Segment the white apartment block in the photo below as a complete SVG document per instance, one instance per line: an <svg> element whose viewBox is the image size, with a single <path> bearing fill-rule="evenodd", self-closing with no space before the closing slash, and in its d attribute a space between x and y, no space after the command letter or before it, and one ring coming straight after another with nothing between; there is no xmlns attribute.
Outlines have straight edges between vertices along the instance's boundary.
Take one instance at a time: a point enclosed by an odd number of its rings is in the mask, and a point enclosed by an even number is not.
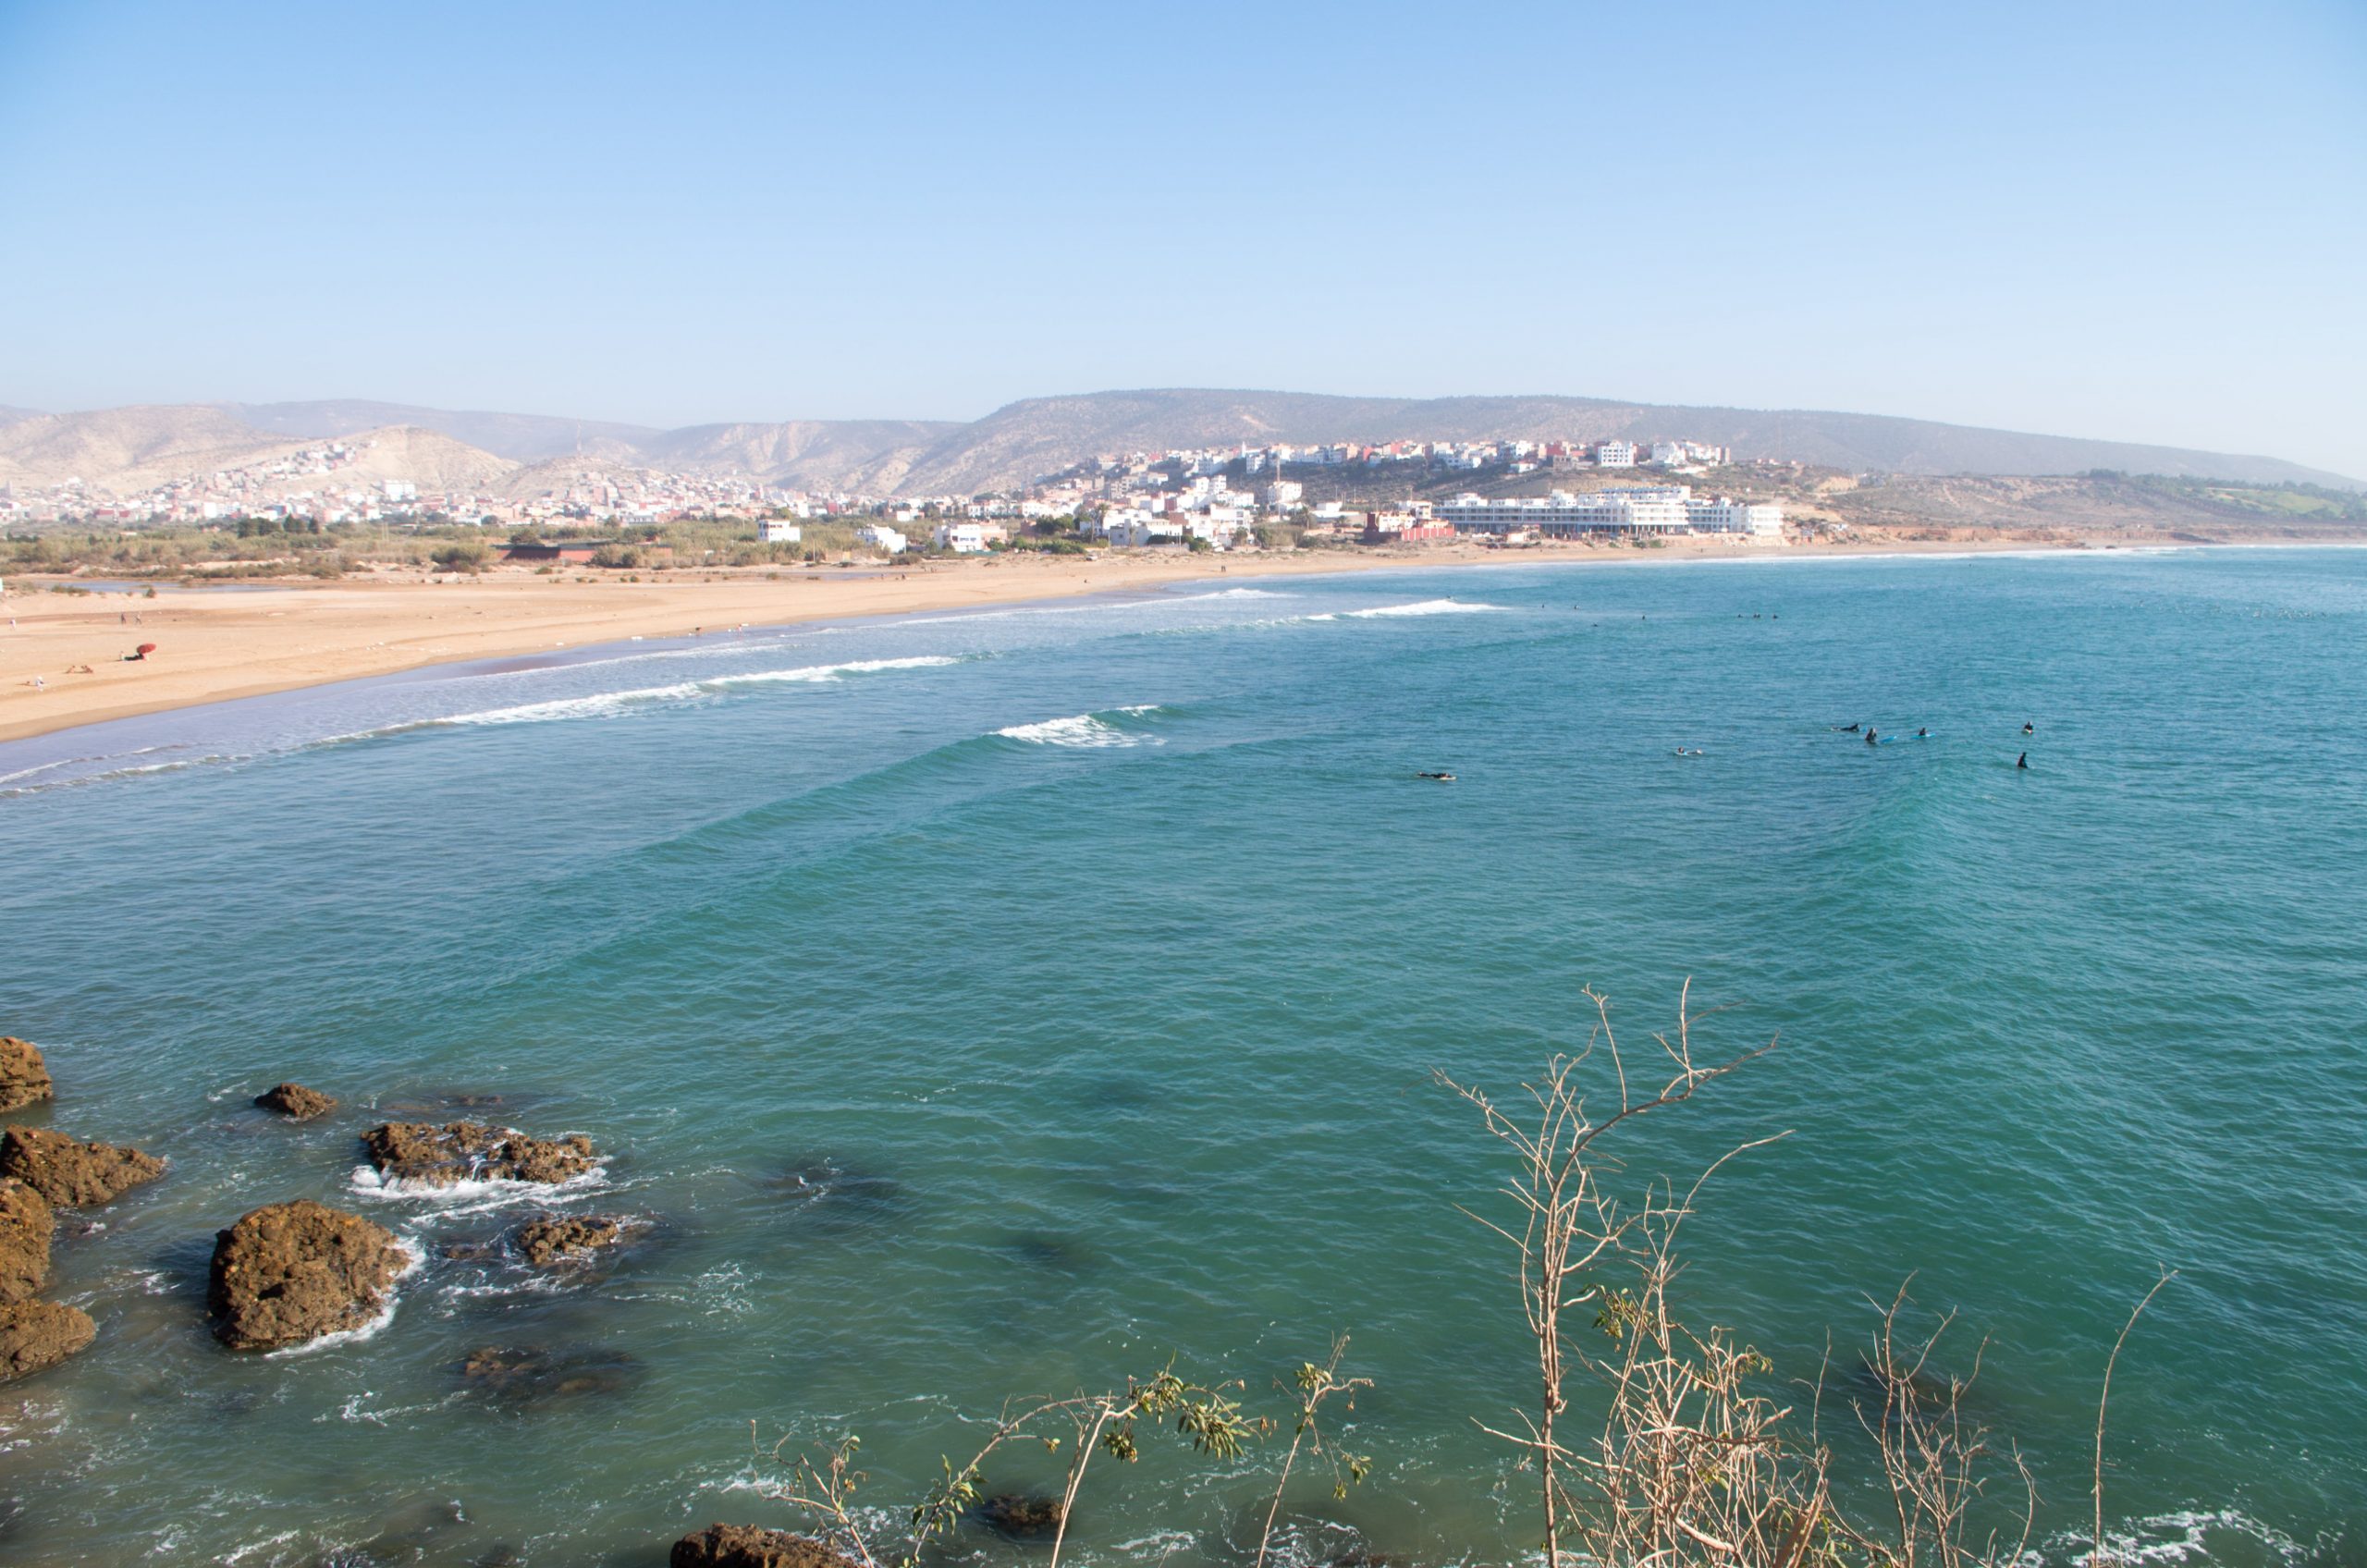
<svg viewBox="0 0 2367 1568"><path fill-rule="evenodd" d="M1599 444L1595 449L1594 459L1597 466L1602 468L1629 468L1635 466L1637 459L1637 450L1634 444L1623 441L1610 441Z"/></svg>
<svg viewBox="0 0 2367 1568"><path fill-rule="evenodd" d="M983 527L976 522L948 522L936 525L932 537L936 547L958 553L984 553L987 548Z"/></svg>
<svg viewBox="0 0 2367 1568"><path fill-rule="evenodd" d="M1438 506L1437 516L1461 532L1502 534L1527 530L1545 537L1566 538L1592 535L1662 536L1698 531L1752 533L1764 524L1781 540L1780 508L1694 500L1687 485L1626 487L1574 495L1557 490L1543 497L1491 498L1467 494Z"/></svg>
<svg viewBox="0 0 2367 1568"><path fill-rule="evenodd" d="M779 520L764 520L759 522L759 537L761 542L794 544L802 542L802 527L796 522Z"/></svg>
<svg viewBox="0 0 2367 1568"><path fill-rule="evenodd" d="M906 535L894 527L876 523L858 526L855 537L859 544L881 550L889 555L903 554L909 547L909 541Z"/></svg>

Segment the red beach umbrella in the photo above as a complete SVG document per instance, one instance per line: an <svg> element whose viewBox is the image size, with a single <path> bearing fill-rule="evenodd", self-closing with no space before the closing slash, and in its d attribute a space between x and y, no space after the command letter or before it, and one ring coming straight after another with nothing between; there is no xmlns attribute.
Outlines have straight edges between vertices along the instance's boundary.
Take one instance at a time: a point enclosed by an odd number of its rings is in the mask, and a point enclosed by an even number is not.
<svg viewBox="0 0 2367 1568"><path fill-rule="evenodd" d="M158 645L153 643L143 643L135 649L136 653L143 656L157 651Z"/></svg>

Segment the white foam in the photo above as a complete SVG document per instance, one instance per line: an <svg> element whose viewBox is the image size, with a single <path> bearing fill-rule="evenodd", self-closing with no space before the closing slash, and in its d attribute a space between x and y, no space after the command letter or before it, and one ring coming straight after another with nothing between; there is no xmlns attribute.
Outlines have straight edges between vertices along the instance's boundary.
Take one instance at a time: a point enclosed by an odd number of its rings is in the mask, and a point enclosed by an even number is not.
<svg viewBox="0 0 2367 1568"><path fill-rule="evenodd" d="M924 655L897 658L865 660L782 670L751 672L744 674L712 678L697 684L718 687L773 682L814 682L837 680L847 675L898 669L947 667L963 662L962 658L948 655Z"/></svg>
<svg viewBox="0 0 2367 1568"><path fill-rule="evenodd" d="M355 1194L383 1200L421 1200L449 1217L488 1212L523 1202L558 1203L607 1184L606 1164L596 1165L579 1175L557 1183L504 1179L471 1179L443 1184L414 1178L388 1177L366 1164L353 1168L348 1186Z"/></svg>
<svg viewBox="0 0 2367 1568"><path fill-rule="evenodd" d="M2214 1548L2214 1536L2231 1536L2250 1541L2263 1550L2269 1561L2300 1567L2310 1556L2299 1541L2231 1508L2212 1511L2182 1510L2135 1519L2106 1532L2104 1556L2108 1562L2177 1565L2191 1562L2207 1563L2222 1560L2224 1552ZM2084 1535L2056 1537L2074 1563L2085 1568L2095 1562L2094 1543Z"/></svg>
<svg viewBox="0 0 2367 1568"><path fill-rule="evenodd" d="M1481 602L1473 602L1444 598L1343 612L1348 617L1359 619L1411 617L1497 611L1503 607Z"/></svg>
<svg viewBox="0 0 2367 1568"><path fill-rule="evenodd" d="M1152 738L1128 734L1091 714L1086 714L1000 729L996 733L1001 737L1028 743L1073 748L1097 748L1141 745ZM1137 713L1149 710L1138 708L1120 711Z"/></svg>

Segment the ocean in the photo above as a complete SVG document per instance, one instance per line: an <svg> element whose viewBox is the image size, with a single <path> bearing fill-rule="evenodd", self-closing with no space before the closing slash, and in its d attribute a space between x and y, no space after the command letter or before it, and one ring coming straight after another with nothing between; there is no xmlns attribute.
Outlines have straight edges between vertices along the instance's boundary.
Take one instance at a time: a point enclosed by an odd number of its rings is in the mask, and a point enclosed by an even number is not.
<svg viewBox="0 0 2367 1568"><path fill-rule="evenodd" d="M45 1047L58 1102L18 1119L163 1154L170 1172L60 1237L55 1292L98 1320L92 1350L0 1392L0 1555L16 1563L658 1563L674 1537L714 1521L800 1524L767 1489L792 1455L860 1433L865 1518L901 1510L1015 1397L1111 1387L1171 1366L1280 1416L1290 1370L1348 1335L1343 1369L1372 1382L1324 1421L1373 1470L1343 1501L1308 1466L1283 1504L1285 1562L1504 1563L1535 1560L1534 1478L1479 1428L1535 1403L1509 1250L1464 1210L1501 1219L1504 1157L1434 1070L1511 1096L1610 999L1631 1060L1690 996L1701 1055L1775 1049L1626 1139L1623 1181L1689 1177L1740 1141L1790 1134L1726 1166L1702 1193L1680 1298L1770 1357L1769 1386L1862 1475L1858 1348L1903 1283L1918 1324L1955 1314L1934 1366L1979 1375L1967 1409L2030 1464L2044 1562L2085 1551L2096 1395L2116 1333L2164 1268L2179 1271L2130 1333L2112 1384L2104 1508L2116 1539L2151 1562L2367 1563L2367 552L2270 549L1530 566L1206 582L1149 594L580 648L200 708L0 746L0 1028ZM206 1333L203 1281L215 1231L257 1205L304 1196L361 1211L411 1240L423 1259L374 1333L293 1354L234 1355ZM1196 1568L1253 1554L1282 1438L1215 1464L1164 1433L1087 1476L1067 1550L1079 1563ZM472 1114L596 1141L602 1170L564 1191L387 1192L359 1172L358 1132L385 1117ZM645 1217L643 1238L604 1268L557 1281L469 1248L545 1208ZM289 1077L347 1102L325 1122L281 1125L247 1101ZM491 1390L459 1368L496 1346L555 1370ZM993 1564L1042 1555L965 1524L942 1556ZM988 1489L1043 1488L1061 1459L1006 1449Z"/></svg>

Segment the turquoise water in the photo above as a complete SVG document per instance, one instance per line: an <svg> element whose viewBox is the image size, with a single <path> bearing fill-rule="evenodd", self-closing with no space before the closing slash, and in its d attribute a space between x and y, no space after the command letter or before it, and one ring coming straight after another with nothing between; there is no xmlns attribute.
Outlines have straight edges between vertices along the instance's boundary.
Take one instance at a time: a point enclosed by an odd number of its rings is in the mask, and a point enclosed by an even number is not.
<svg viewBox="0 0 2367 1568"><path fill-rule="evenodd" d="M2114 1332L2164 1265L2182 1270L2132 1335L2114 1390L2110 1517L2165 1561L2367 1562L2367 554L2223 551L2017 558L1564 566L1341 577L591 650L220 706L0 746L0 1029L43 1042L62 1088L44 1122L169 1155L171 1173L60 1246L60 1292L99 1321L92 1352L0 1395L0 1556L36 1563L403 1562L655 1564L678 1533L717 1518L796 1523L755 1492L752 1445L863 1433L872 1503L896 1505L1011 1394L1106 1384L1161 1365L1241 1379L1269 1410L1273 1378L1344 1330L1371 1389L1343 1418L1377 1470L1346 1502L1294 1488L1293 1553L1322 1559L1352 1542L1423 1563L1513 1562L1535 1542L1527 1479L1471 1424L1531 1398L1506 1256L1456 1206L1485 1207L1498 1156L1430 1069L1504 1090L1583 1032L1589 983L1639 1043L1691 979L1703 1047L1776 1052L1629 1147L1637 1170L1689 1171L1739 1138L1793 1131L1722 1175L1697 1221L1686 1300L1807 1379L1834 1345L1826 1433L1852 1466L1850 1353L1907 1274L1922 1306L1959 1315L1943 1362L1960 1369L1987 1340L1976 1410L2034 1465L2050 1561L2080 1550L2095 1390ZM611 1150L602 1182L562 1206L652 1216L651 1238L595 1282L554 1292L439 1245L497 1233L544 1195L391 1196L356 1182L354 1133L383 1109L499 1093L504 1119ZM429 1254L377 1335L290 1357L234 1357L205 1335L202 1280L214 1230L257 1204L300 1195L369 1212ZM1088 1479L1075 1543L1094 1563L1233 1562L1271 1486L1271 1452L1212 1470L1165 1441ZM462 1384L456 1365L481 1345L545 1347L588 1370L585 1390L496 1400ZM346 1097L335 1121L291 1129L244 1105L284 1076ZM1828 727L1855 721L1933 739L1875 749ZM957 1557L1031 1556L965 1529ZM997 1486L1042 1483L1040 1456L1000 1467Z"/></svg>

